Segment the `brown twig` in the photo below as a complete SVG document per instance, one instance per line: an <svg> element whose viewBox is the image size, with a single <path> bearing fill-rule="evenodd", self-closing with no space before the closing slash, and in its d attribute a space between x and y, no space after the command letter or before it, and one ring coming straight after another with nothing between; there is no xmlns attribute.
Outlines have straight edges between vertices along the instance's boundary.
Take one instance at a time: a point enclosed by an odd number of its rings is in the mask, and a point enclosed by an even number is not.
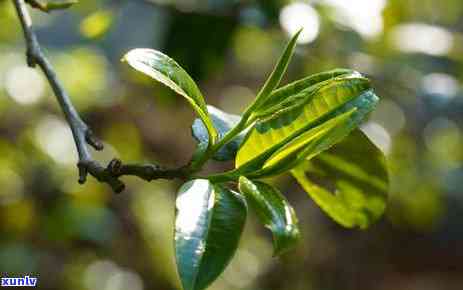
<svg viewBox="0 0 463 290"><path fill-rule="evenodd" d="M44 12L48 13L53 10L64 9L68 8L73 5L77 3L77 0L72 0L62 1L57 3L44 1L45 0L26 0L24 1L32 7L40 10Z"/></svg>
<svg viewBox="0 0 463 290"><path fill-rule="evenodd" d="M32 21L25 2L31 3L31 1L25 0L13 0L23 31L26 42L27 50L27 62L30 67L34 67L38 65L45 75L56 97L63 112L67 122L71 129L78 153L79 183L84 184L88 173L101 182L109 184L116 193L121 192L125 187L124 183L118 178L123 175L134 175L148 181L161 178L171 179L176 178L185 178L185 172L184 167L172 170L166 170L162 169L156 165L123 165L121 161L115 159L106 167L104 167L92 158L92 156L87 145L91 146L97 150L103 150L103 144L94 134L88 126L80 117L64 88L58 78L51 64L42 51L36 36L32 28Z"/></svg>
<svg viewBox="0 0 463 290"><path fill-rule="evenodd" d="M117 177L127 175L136 176L147 181L150 181L158 179L174 179L179 178L184 179L188 177L188 167L183 167L176 169L165 169L157 165L151 164L123 164L121 160L117 159L113 159L109 164L107 168L111 175Z"/></svg>

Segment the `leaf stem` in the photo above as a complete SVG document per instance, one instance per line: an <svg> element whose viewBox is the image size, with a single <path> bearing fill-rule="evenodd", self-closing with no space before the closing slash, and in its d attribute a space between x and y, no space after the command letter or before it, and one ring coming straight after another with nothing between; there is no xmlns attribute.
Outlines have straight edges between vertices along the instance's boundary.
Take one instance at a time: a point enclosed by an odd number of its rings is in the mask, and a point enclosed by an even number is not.
<svg viewBox="0 0 463 290"><path fill-rule="evenodd" d="M221 148L231 141L251 124L254 122L254 119L249 117L250 114L244 114L238 124L225 134L225 136L217 141L216 143L211 146L208 146L206 150L201 157L190 164L189 168L190 172L195 173L199 171L207 161L211 159Z"/></svg>
<svg viewBox="0 0 463 290"><path fill-rule="evenodd" d="M243 115L243 117L238 124L234 127L221 139L214 145L212 150L214 155L220 148L221 148L228 143L235 137L248 127L247 117Z"/></svg>
<svg viewBox="0 0 463 290"><path fill-rule="evenodd" d="M205 177L201 177L209 180L214 183L218 183L229 182L238 181L238 179L240 176L240 174L236 174L235 170L231 170L231 171L224 172L211 175Z"/></svg>

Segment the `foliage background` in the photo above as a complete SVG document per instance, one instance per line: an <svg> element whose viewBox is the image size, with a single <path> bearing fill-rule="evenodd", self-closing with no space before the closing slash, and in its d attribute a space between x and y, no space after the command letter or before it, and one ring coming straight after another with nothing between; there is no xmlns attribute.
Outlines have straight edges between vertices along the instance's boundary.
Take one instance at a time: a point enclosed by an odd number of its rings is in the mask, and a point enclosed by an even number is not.
<svg viewBox="0 0 463 290"><path fill-rule="evenodd" d="M252 217L248 221L240 249L229 268L210 289L256 289L329 290L372 289L421 290L460 289L463 282L463 228L463 199L461 181L463 177L463 89L463 2L456 0L437 1L429 0L324 0L299 2L270 0L176 0L82 1L67 11L48 14L32 13L39 39L84 118L107 144L105 152L95 153L102 162L117 156L128 162L153 161L172 166L187 162L195 146L188 129L195 116L183 99L119 62L120 56L133 47L150 47L159 49L176 59L200 85L209 103L230 112L238 113L250 102L276 60L287 38L301 24L307 24L306 31L314 37L313 42L299 45L286 81L336 67L354 68L370 76L383 100L363 130L387 153L392 182L387 215L368 231L346 230L335 224L317 208L290 176L272 180L286 195L298 212L303 238L297 249L278 259L273 259L269 233ZM70 133L46 81L39 72L26 67L22 34L11 3L3 0L0 7L0 276L37 275L41 289L133 289L180 289L173 259L172 236L176 182L145 182L127 177L128 188L122 195L113 195L108 187L91 179L84 187L77 184L76 155ZM213 172L233 165L213 163L206 169Z"/></svg>

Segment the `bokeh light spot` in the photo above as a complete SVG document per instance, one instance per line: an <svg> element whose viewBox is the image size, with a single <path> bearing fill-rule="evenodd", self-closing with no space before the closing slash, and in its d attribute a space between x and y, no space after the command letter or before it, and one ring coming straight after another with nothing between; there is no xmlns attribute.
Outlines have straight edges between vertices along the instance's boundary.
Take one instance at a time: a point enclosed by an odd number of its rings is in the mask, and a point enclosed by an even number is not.
<svg viewBox="0 0 463 290"><path fill-rule="evenodd" d="M420 23L409 23L407 24L398 25L392 32L391 37L392 44L400 51L407 52L422 53L432 55L447 55L453 47L454 39L452 34L444 28L432 25Z"/></svg>
<svg viewBox="0 0 463 290"><path fill-rule="evenodd" d="M391 135L395 135L399 133L405 127L406 123L406 117L404 112L398 104L391 100L387 99L382 99L379 103L376 109L372 112L370 117L371 121L379 124L387 130Z"/></svg>
<svg viewBox="0 0 463 290"><path fill-rule="evenodd" d="M76 151L74 147L73 139L71 131L65 122L52 116L48 116L41 120L38 124L35 131L35 138L40 148L52 158L56 162L65 165L76 164L77 162Z"/></svg>
<svg viewBox="0 0 463 290"><path fill-rule="evenodd" d="M391 137L389 133L384 127L379 124L375 122L370 121L365 124L362 125L361 130L370 138L372 142L382 150L386 155L390 152L391 146Z"/></svg>
<svg viewBox="0 0 463 290"><path fill-rule="evenodd" d="M318 14L315 9L311 6L307 4L301 2L297 2L288 5L283 8L280 13L280 23L283 28L289 36L294 35L299 29L304 28L300 35L298 39L298 43L304 44L309 43L315 40L319 33L320 26L320 22Z"/></svg>
<svg viewBox="0 0 463 290"><path fill-rule="evenodd" d="M438 97L444 101L449 101L455 97L458 93L459 89L459 85L458 80L454 77L450 75L443 73L433 73L425 76L422 80L422 88L425 93L433 95Z"/></svg>
<svg viewBox="0 0 463 290"><path fill-rule="evenodd" d="M143 281L137 273L129 270L123 269L113 262L109 260L97 260L89 265L85 271L84 276L84 283L87 289L116 290L124 290L128 289L135 290L144 290Z"/></svg>
<svg viewBox="0 0 463 290"><path fill-rule="evenodd" d="M382 13L386 5L386 0L353 0L349 1L341 0L320 0L321 3L331 7L334 9L332 16L332 19L336 22L352 29L359 33L363 38L373 38L381 34L383 30L383 20Z"/></svg>
<svg viewBox="0 0 463 290"><path fill-rule="evenodd" d="M45 85L44 80L42 76L38 71L23 65L14 67L6 73L4 84L6 90L8 94L13 100L22 105L28 105L36 103L40 100L43 95L45 91Z"/></svg>

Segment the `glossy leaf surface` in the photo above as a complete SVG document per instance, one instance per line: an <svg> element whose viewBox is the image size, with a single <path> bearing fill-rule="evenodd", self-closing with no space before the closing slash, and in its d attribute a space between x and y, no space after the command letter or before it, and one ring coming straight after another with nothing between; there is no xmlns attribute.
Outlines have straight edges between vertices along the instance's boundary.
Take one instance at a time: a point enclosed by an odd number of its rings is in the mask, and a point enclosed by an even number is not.
<svg viewBox="0 0 463 290"><path fill-rule="evenodd" d="M211 117L213 123L218 132L218 140L222 139L225 135L228 132L240 121L241 117L237 115L227 113L213 106L208 105L207 107ZM215 160L222 161L226 161L234 159L239 148L244 138L247 131L243 131L233 139L222 147L213 157ZM192 134L195 139L200 143L207 143L209 139L209 135L203 121L197 118L192 125Z"/></svg>
<svg viewBox="0 0 463 290"><path fill-rule="evenodd" d="M291 171L294 176L309 195L333 220L346 227L357 227L362 229L366 228L373 223L384 213L387 199L388 183L388 176L385 159L382 152L359 130L355 130L345 139L328 150L309 161L306 161Z"/></svg>
<svg viewBox="0 0 463 290"><path fill-rule="evenodd" d="M207 180L199 179L187 182L180 188L176 203L177 211L175 225L175 251L178 271L184 290L203 290L222 273L234 254L237 247L244 226L247 213L247 208L244 200L239 194L219 185L214 185Z"/></svg>
<svg viewBox="0 0 463 290"><path fill-rule="evenodd" d="M310 139L310 133L303 135L311 130L318 131L315 127L325 128L323 124L331 120L335 120L339 116L351 112L351 116L342 123L336 124L343 130L329 130L333 135L324 141L322 146L318 146L319 149L326 149L343 137L359 123L367 113L372 110L378 99L370 90L369 80L359 77L348 77L334 80L318 85L316 89L306 90L279 105L281 109L269 117L259 120L247 136L237 155L235 165L243 173L257 170L263 167L266 162L270 162L268 166L273 165L271 159L285 157L278 154L283 154L297 152L298 150L285 150L286 145L294 149L294 144L299 144L298 149L308 144L300 140L308 140L314 141L318 139ZM317 138L323 138L323 134L319 134Z"/></svg>
<svg viewBox="0 0 463 290"><path fill-rule="evenodd" d="M274 255L279 255L290 249L300 239L300 232L298 226L298 222L295 213L293 209L283 195L276 189L270 185L259 181L252 181L243 176L239 180L239 188L241 193L244 194L249 205L254 208L260 220L273 233Z"/></svg>
<svg viewBox="0 0 463 290"><path fill-rule="evenodd" d="M125 61L132 67L138 71L143 73L162 83L187 99L206 126L210 136L215 140L217 135L215 128L214 128L210 119L204 99L199 89L193 80L183 68L178 65L175 61L166 55L158 51L151 49L133 49L126 54L123 59Z"/></svg>
<svg viewBox="0 0 463 290"><path fill-rule="evenodd" d="M259 109L256 113L262 113L268 110L286 100L292 96L296 95L314 85L319 83L333 79L337 77L350 75L354 75L361 76L360 74L352 70L338 68L340 69L336 69L311 75L307 77L293 82L284 86L273 91L264 104L261 105Z"/></svg>
<svg viewBox="0 0 463 290"><path fill-rule="evenodd" d="M297 137L273 154L265 163L262 170L258 174L263 176L268 175L273 175L281 173L294 167L305 159L310 159L339 142L348 135L351 131L357 127L367 114L373 110L379 98L371 91L367 91L346 107L353 106L350 110L327 121L321 125Z"/></svg>

